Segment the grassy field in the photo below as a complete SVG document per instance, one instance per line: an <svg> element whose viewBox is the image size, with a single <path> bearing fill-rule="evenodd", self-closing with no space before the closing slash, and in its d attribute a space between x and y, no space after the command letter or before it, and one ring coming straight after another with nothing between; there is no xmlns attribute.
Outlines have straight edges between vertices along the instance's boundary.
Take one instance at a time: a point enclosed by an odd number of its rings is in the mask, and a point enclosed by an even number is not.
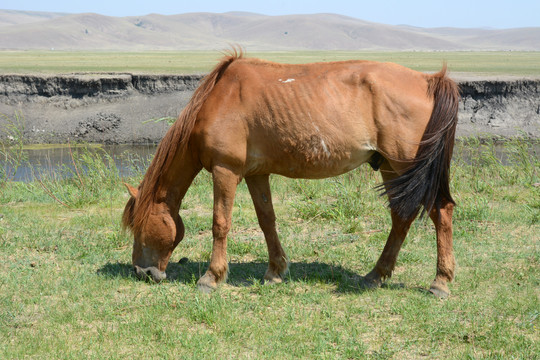
<svg viewBox="0 0 540 360"><path fill-rule="evenodd" d="M204 73L210 70L221 56L218 51L148 52L72 52L50 51L2 51L0 55L0 73L44 73L51 74L81 72L115 72L180 74ZM437 71L443 62L447 60L450 71L460 73L472 73L482 75L501 75L534 76L540 75L540 52L396 52L334 51L285 51L280 52L249 52L248 56L259 57L275 61L293 63L362 59L396 62L414 69L424 71Z"/></svg>
<svg viewBox="0 0 540 360"><path fill-rule="evenodd" d="M390 219L383 199L372 189L381 178L366 165L341 177L318 181L293 180L276 176L271 179L281 239L291 261L290 271L284 284L269 286L260 284L267 262L266 248L245 183L239 185L229 243L230 273L228 283L209 296L198 292L195 281L206 270L211 248L212 194L209 174L199 175L180 209L187 231L168 268L169 279L158 285L137 281L131 272L131 238L121 232L119 221L127 197L121 181L138 182L141 176L122 180L111 162L74 148L74 162L88 174L71 172L69 181L46 175L41 182L19 183L5 179L0 185L0 293L0 358L101 359L143 358L178 359L224 358L291 359L334 359L338 358L397 359L419 358L440 359L534 359L540 352L540 239L540 161L528 143L516 140L506 144L507 165L503 165L493 145L470 140L457 146L452 178L453 190L457 204L454 223L457 275L450 298L441 302L426 291L435 273L436 248L432 224L425 220L415 221L399 258L394 277L381 289L367 291L360 286L360 277L371 269L381 251L389 231ZM177 263L183 257L190 258L187 264Z"/></svg>

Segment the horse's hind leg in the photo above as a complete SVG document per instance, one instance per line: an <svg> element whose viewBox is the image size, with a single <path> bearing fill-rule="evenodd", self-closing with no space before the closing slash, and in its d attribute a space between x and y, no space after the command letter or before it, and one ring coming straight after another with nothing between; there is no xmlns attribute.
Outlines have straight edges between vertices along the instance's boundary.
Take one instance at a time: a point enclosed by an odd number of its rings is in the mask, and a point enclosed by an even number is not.
<svg viewBox="0 0 540 360"><path fill-rule="evenodd" d="M226 280L228 270L228 266L226 257L227 249L227 235L231 227L232 213L236 189L241 177L226 167L215 166L212 171L214 190L213 229L213 245L210 264L208 269L204 276L199 279L198 284L199 289L204 292L210 292L216 289L218 284Z"/></svg>
<svg viewBox="0 0 540 360"><path fill-rule="evenodd" d="M393 271L396 263L399 252L411 225L414 220L414 217L410 219L402 219L391 209L392 227L385 246L373 270L364 277L365 284L370 287L379 287L385 279L391 277ZM381 168L381 172L384 182L388 181L396 176L396 173L392 170L387 161L385 161Z"/></svg>
<svg viewBox="0 0 540 360"><path fill-rule="evenodd" d="M430 216L435 225L437 240L437 268L436 277L429 290L435 295L441 298L446 298L450 293L446 283L453 280L455 268L455 259L453 253L452 218L454 204L444 200L439 213L436 208L431 211Z"/></svg>
<svg viewBox="0 0 540 360"><path fill-rule="evenodd" d="M406 220L401 219L395 212L391 211L392 227L385 246L374 268L363 278L369 287L379 287L385 279L391 277L393 270L394 270L398 255L411 224L414 219Z"/></svg>
<svg viewBox="0 0 540 360"><path fill-rule="evenodd" d="M280 283L284 274L286 273L288 266L288 261L286 255L281 246L276 229L276 219L273 207L269 182L269 175L256 176L246 177L246 181L252 198L260 226L264 234L268 248L269 258L269 264L264 279L272 283Z"/></svg>

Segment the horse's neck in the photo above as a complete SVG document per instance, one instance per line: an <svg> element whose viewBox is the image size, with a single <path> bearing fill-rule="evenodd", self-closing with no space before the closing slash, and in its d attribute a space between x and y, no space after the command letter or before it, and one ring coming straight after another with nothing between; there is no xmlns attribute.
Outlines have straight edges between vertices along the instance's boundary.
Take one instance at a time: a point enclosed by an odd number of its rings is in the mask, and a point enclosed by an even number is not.
<svg viewBox="0 0 540 360"><path fill-rule="evenodd" d="M168 169L165 170L161 176L159 190L161 192L160 197L164 196L166 201L171 209L177 212L185 195L193 180L200 171L202 167L191 155L191 151L188 150L181 153L177 153Z"/></svg>

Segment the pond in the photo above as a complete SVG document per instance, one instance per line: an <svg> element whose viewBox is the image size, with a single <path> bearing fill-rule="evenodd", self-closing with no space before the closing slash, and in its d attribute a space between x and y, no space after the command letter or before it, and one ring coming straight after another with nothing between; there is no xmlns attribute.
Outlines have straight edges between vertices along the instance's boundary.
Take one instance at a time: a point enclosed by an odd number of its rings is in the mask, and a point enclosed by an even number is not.
<svg viewBox="0 0 540 360"><path fill-rule="evenodd" d="M66 173L65 168L75 170L75 164L80 157L85 154L102 154L103 158L109 156L114 161L120 177L128 177L138 173L144 173L150 162L156 150L157 145L88 145L83 147L79 146L70 147L65 145L51 146L50 145L31 147L23 150L26 161L18 167L16 172L12 175L13 169L10 168L0 159L0 165L8 173L12 174L11 178L16 181L31 181L39 178L45 175L49 176L53 174L62 174Z"/></svg>

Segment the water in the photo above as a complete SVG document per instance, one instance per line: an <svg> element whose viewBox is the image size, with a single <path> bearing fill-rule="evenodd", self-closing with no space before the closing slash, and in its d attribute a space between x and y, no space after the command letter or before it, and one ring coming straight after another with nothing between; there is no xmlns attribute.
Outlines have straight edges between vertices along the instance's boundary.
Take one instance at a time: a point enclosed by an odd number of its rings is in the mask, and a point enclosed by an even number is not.
<svg viewBox="0 0 540 360"><path fill-rule="evenodd" d="M28 161L20 166L12 179L16 181L32 181L46 173L48 176L56 174L65 174L64 167L74 169L73 160L73 156L85 151L104 154L105 153L112 157L115 163L121 177L127 177L138 174L143 174L148 166L156 150L156 145L102 145L98 146L90 146L86 148L71 148L67 146L48 147L24 150ZM454 153L454 160L461 159L467 163L471 163L471 159L478 158L481 151L479 147L463 145L458 143ZM494 150L493 155L496 159L504 164L508 163L509 157L504 144L493 144ZM538 156L540 153L540 143L531 143L529 148L530 156ZM7 167L0 158L0 167L5 168Z"/></svg>
<svg viewBox="0 0 540 360"><path fill-rule="evenodd" d="M64 167L75 170L74 161L81 153L88 151L88 153L107 154L113 159L121 177L128 177L138 173L144 173L150 162L156 150L156 145L101 145L99 146L89 146L84 148L63 146L55 147L33 148L24 150L27 162L19 166L12 179L16 181L31 181L46 176L65 174ZM8 168L0 159L0 166L6 168L7 172L12 173L12 169Z"/></svg>

